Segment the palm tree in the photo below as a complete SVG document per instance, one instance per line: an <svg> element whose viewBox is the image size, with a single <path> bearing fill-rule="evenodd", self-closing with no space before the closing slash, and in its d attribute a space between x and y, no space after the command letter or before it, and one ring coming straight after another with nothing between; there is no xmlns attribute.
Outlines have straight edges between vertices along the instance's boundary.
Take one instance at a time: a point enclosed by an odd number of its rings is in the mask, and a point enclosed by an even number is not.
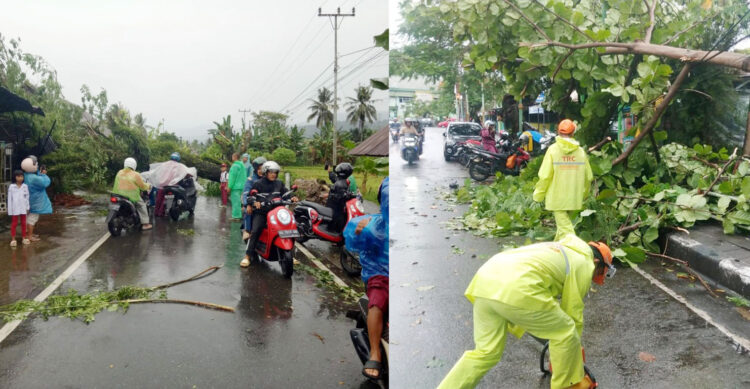
<svg viewBox="0 0 750 389"><path fill-rule="evenodd" d="M325 87L318 90L318 100L309 99L312 104L309 108L311 112L306 121L311 121L312 119L316 119L316 126L320 129L333 122L333 114L332 109L334 104L331 91Z"/></svg>
<svg viewBox="0 0 750 389"><path fill-rule="evenodd" d="M371 104L377 100L372 100L373 89L369 87L360 86L355 89L356 98L348 97L347 108L347 118L351 124L358 124L359 129L360 143L363 139L364 124L366 120L372 123L376 118L376 110L373 104Z"/></svg>

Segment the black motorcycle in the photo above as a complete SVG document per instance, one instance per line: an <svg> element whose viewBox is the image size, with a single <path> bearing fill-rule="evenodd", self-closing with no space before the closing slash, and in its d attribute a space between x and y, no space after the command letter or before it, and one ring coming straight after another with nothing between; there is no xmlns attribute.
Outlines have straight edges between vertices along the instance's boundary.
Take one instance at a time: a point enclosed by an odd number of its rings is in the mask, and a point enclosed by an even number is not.
<svg viewBox="0 0 750 389"><path fill-rule="evenodd" d="M191 217L194 213L197 197L197 192L194 181L191 175L188 175L175 185L164 187L165 195L165 201L167 201L168 212L170 217L175 221L177 221L183 212L188 212Z"/></svg>
<svg viewBox="0 0 750 389"><path fill-rule="evenodd" d="M356 327L350 330L350 336L356 352L362 364L366 363L369 359L370 353L370 345L367 324L368 307L369 301L366 296L362 296L358 301L359 311L349 311L346 316L356 321ZM381 363L382 367L380 376L377 383L382 387L387 386L389 337L388 314L384 314L383 332L381 339Z"/></svg>
<svg viewBox="0 0 750 389"><path fill-rule="evenodd" d="M517 141L507 145L501 146L499 153L495 153L481 149L473 148L469 164L469 175L476 181L483 181L498 172L508 175L517 176L520 172L528 163L530 159L530 155L520 147L520 143Z"/></svg>
<svg viewBox="0 0 750 389"><path fill-rule="evenodd" d="M109 211L106 221L109 231L113 237L120 236L123 229L128 230L141 229L143 224L153 224L153 218L154 214L153 209L146 192L141 192L141 198L146 202L149 219L147 222L141 221L134 203L126 197L116 194L110 194Z"/></svg>

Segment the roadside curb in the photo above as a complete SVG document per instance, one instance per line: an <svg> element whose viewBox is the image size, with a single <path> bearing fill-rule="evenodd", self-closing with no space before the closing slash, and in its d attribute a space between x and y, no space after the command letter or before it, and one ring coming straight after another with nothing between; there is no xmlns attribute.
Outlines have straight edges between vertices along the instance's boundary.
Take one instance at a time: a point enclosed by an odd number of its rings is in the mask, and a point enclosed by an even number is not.
<svg viewBox="0 0 750 389"><path fill-rule="evenodd" d="M725 235L721 227L714 225L699 225L690 230L690 235L683 232L674 232L667 235L665 240L667 245L666 255L687 261L691 268L707 276L722 285L745 297L750 299L750 238L736 235Z"/></svg>

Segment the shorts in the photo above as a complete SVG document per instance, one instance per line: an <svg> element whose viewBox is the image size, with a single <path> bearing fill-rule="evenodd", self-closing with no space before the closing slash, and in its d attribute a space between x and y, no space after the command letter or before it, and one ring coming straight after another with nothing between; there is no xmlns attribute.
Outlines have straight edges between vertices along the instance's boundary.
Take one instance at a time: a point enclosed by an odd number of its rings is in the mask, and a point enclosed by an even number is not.
<svg viewBox="0 0 750 389"><path fill-rule="evenodd" d="M368 309L374 306L379 308L384 312L386 312L388 308L389 294L389 278L386 276L380 275L376 275L369 278L366 287L366 294L369 300Z"/></svg>
<svg viewBox="0 0 750 389"><path fill-rule="evenodd" d="M30 225L34 226L38 221L39 219L39 214L31 213L29 213L27 217L27 224Z"/></svg>

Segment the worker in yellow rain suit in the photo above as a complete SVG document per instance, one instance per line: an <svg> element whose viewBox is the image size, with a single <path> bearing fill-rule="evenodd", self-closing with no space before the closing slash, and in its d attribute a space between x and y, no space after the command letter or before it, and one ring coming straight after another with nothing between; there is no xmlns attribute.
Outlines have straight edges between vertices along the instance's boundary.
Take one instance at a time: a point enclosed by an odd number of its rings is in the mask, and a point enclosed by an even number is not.
<svg viewBox="0 0 750 389"><path fill-rule="evenodd" d="M475 349L465 353L439 385L439 389L474 388L485 374L500 361L505 347L507 331L520 338L526 330L536 337L549 340L550 362L552 367L551 388L589 388L591 381L585 374L581 343L584 305L583 298L588 291L592 280L596 283L603 284L605 276L612 276L614 271L610 249L603 243L597 242L586 243L573 234L568 234L558 242L547 242L521 247L495 255L479 269L464 294L473 304L474 337ZM557 295L562 298L558 304Z"/></svg>
<svg viewBox="0 0 750 389"><path fill-rule="evenodd" d="M568 233L574 233L569 211L582 211L584 199L588 194L593 175L586 153L576 140L572 138L577 126L568 118L559 122L557 142L552 145L546 153L538 174L539 178L533 194L533 200L539 202L544 201L547 210L553 211L557 228L555 241L559 240Z"/></svg>

